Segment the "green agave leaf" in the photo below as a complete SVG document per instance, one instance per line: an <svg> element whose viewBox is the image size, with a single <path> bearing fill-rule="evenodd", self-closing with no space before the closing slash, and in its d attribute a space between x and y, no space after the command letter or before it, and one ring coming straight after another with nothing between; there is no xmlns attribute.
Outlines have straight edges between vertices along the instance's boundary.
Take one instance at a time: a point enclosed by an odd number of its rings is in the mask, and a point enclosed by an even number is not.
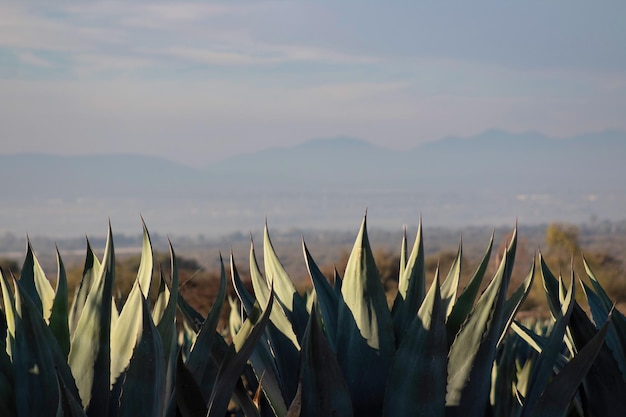
<svg viewBox="0 0 626 417"><path fill-rule="evenodd" d="M488 266L494 241L494 235L493 232L484 255L476 270L463 291L454 305L450 314L447 320L448 340L452 342L463 322L465 322L474 305L475 300L478 293Z"/></svg>
<svg viewBox="0 0 626 417"><path fill-rule="evenodd" d="M554 318L558 317L560 309L561 304L559 298L559 293L560 289L557 278L553 274L550 270L545 262L543 257L541 253L539 253L540 270L543 282L545 292L547 297L548 303L551 313Z"/></svg>
<svg viewBox="0 0 626 417"><path fill-rule="evenodd" d="M546 345L548 344L548 339L537 334L520 323L514 320L511 324L511 329L525 342L533 349L538 353L541 353ZM560 352L554 363L555 367L559 368L563 368L567 363L569 359Z"/></svg>
<svg viewBox="0 0 626 417"><path fill-rule="evenodd" d="M282 304L275 300L273 301L278 305L274 305L271 310L270 320L280 332L288 338L298 351L300 349L300 343L293 326L283 309ZM250 258L250 271L251 279L256 298L262 304L266 304L269 297L269 288L259 269L255 254L253 243L251 241Z"/></svg>
<svg viewBox="0 0 626 417"><path fill-rule="evenodd" d="M606 322L608 320L610 321L609 328L606 335L605 342L612 354L621 372L622 376L626 378L626 356L620 338L619 333L612 316L612 309L607 311L601 297L596 293L583 282L580 281L591 311L594 322L598 324Z"/></svg>
<svg viewBox="0 0 626 417"><path fill-rule="evenodd" d="M101 273L94 281L79 319L72 339L68 361L76 380L82 403L90 417L103 416L108 416L108 399L111 376L111 351L110 347L111 331L112 292L115 274L115 261L114 248L111 228L109 224L107 239Z"/></svg>
<svg viewBox="0 0 626 417"><path fill-rule="evenodd" d="M531 289L535 273L535 260L533 259L530 270L528 274L520 286L515 291L510 298L505 301L504 310L503 314L505 318L501 328L501 334L498 343L498 347L503 341L509 328L521 306L528 295Z"/></svg>
<svg viewBox="0 0 626 417"><path fill-rule="evenodd" d="M60 401L57 385L57 371L63 379L75 398L78 399L78 392L66 360L55 339L39 311L39 307L35 305L21 286L21 283L16 281L16 306L20 312L20 316L16 318L15 349L13 357L13 364L15 372L15 392L17 415L22 416L38 416L55 415ZM32 393L38 393L37 401L33 401Z"/></svg>
<svg viewBox="0 0 626 417"><path fill-rule="evenodd" d="M220 256L220 283L217 295L213 305L197 336L196 340L188 357L186 363L187 367L195 377L198 383L202 382L209 362L210 354L213 342L216 337L216 330L226 295L226 276L221 254ZM206 387L201 384L200 387L203 397L208 398L210 391L210 387Z"/></svg>
<svg viewBox="0 0 626 417"><path fill-rule="evenodd" d="M449 354L446 405L449 408L446 415L483 415L488 404L491 380L491 372L496 352L496 346L501 333L501 324L504 319L503 314L503 307L510 275L505 272L511 269L508 266L508 252L506 252L495 276L483 293L467 320L462 326L451 346Z"/></svg>
<svg viewBox="0 0 626 417"><path fill-rule="evenodd" d="M14 390L15 382L15 374L12 362L7 351L6 343L4 342L8 337L6 318L4 311L0 309L0 324L2 331L0 335L0 415L11 417L16 416L15 394Z"/></svg>
<svg viewBox="0 0 626 417"><path fill-rule="evenodd" d="M529 416L536 403L547 385L552 374L554 365L563 346L563 340L568 323L573 309L575 297L574 296L575 289L574 282L574 277L572 276L569 289L565 297L560 313L552 329L547 343L543 348L541 353L534 363L528 386L528 391L525 402L522 417Z"/></svg>
<svg viewBox="0 0 626 417"><path fill-rule="evenodd" d="M164 405L165 367L162 342L158 332L151 318L150 310L145 298L141 294L142 308L142 326L141 338L135 349L127 371L125 375L120 402L119 417L150 417L160 415Z"/></svg>
<svg viewBox="0 0 626 417"><path fill-rule="evenodd" d="M235 335L240 329L243 322L242 317L242 313L240 310L239 305L236 299L229 296L228 301L230 310L229 315L229 331L231 335Z"/></svg>
<svg viewBox="0 0 626 417"><path fill-rule="evenodd" d="M623 394L626 390L626 384L612 353L606 344L602 344L601 349L583 381L585 395L581 396L585 410L590 410L587 414L600 416L609 415L626 415L626 398ZM593 338L598 331L583 309L575 303L569 325L576 351L580 352Z"/></svg>
<svg viewBox="0 0 626 417"><path fill-rule="evenodd" d="M57 262L58 266L56 295L54 299L49 322L49 326L59 345L63 354L66 358L69 354L70 346L70 337L68 319L69 310L68 309L68 291L66 271L60 254L57 247Z"/></svg>
<svg viewBox="0 0 626 417"><path fill-rule="evenodd" d="M441 287L442 300L444 308L446 312L446 317L449 317L456 302L456 297L460 280L461 274L462 246L462 243L460 241L457 254L448 274Z"/></svg>
<svg viewBox="0 0 626 417"><path fill-rule="evenodd" d="M418 314L414 320L400 344L392 365L386 389L384 408L384 416L399 416L403 415L441 417L445 416L445 402L447 367L447 334L438 278L433 281L420 312L426 316L423 310L429 309L427 322L423 322Z"/></svg>
<svg viewBox="0 0 626 417"><path fill-rule="evenodd" d="M194 417L207 415L207 407L204 400L199 386L194 377L184 364L181 350L177 356L176 376L175 383L176 383L175 396L178 411L182 417Z"/></svg>
<svg viewBox="0 0 626 417"><path fill-rule="evenodd" d="M324 331L328 342L334 352L336 352L337 322L339 297L327 279L320 270L311 255L303 239L302 242L303 251L308 272L315 289L316 301L319 306Z"/></svg>
<svg viewBox="0 0 626 417"><path fill-rule="evenodd" d="M613 308L614 302L609 298L592 271L585 258L583 259L584 266L587 274L590 279L596 295L601 301L606 313L612 311L611 318L611 323L606 340L609 348L613 353L622 374L623 379L626 381L626 317L618 310ZM594 315L595 323L603 323L605 319L604 313L596 319Z"/></svg>
<svg viewBox="0 0 626 417"><path fill-rule="evenodd" d="M416 237L410 256L407 261L401 261L401 272L399 278L398 294L396 298L393 311L394 331L397 345L401 342L403 336L412 322L425 297L425 284L426 278L425 274L424 253L422 233L422 224L420 219ZM402 252L406 259L406 228L403 234Z"/></svg>
<svg viewBox="0 0 626 417"><path fill-rule="evenodd" d="M69 314L69 319L70 333L73 334L84 306L86 302L88 294L92 287L93 283L101 273L101 265L90 244L89 240L87 238L87 252L81 281L78 289L75 293L73 302Z"/></svg>
<svg viewBox="0 0 626 417"><path fill-rule="evenodd" d="M57 371L57 377L58 393L60 400L58 408L57 415L65 417L87 417L78 399L72 394L72 390L66 385L61 375Z"/></svg>
<svg viewBox="0 0 626 417"><path fill-rule="evenodd" d="M173 250L170 244L170 250L172 262L172 279L171 277L172 288L170 292L162 273L160 273L162 290L160 290L159 295L160 302L157 302L158 306L153 309L153 320L157 323L156 327L158 331L163 344L163 353L166 369L166 386L165 390L166 394L165 402L174 402L170 397L174 388L174 384L176 364L176 357L178 349L178 332L176 320L177 305L179 296L178 287L179 282L177 264Z"/></svg>
<svg viewBox="0 0 626 417"><path fill-rule="evenodd" d="M239 299L246 314L251 314L255 301L256 301L253 295L249 293L243 282L240 277L236 265L232 249L230 253L230 258L231 280L236 293Z"/></svg>
<svg viewBox="0 0 626 417"><path fill-rule="evenodd" d="M325 336L317 315L317 308L313 306L304 339L300 365L301 373L300 377L301 385L301 406L300 417L332 416L332 415L349 417L353 415L352 402L347 384L343 377L341 368Z"/></svg>
<svg viewBox="0 0 626 417"><path fill-rule="evenodd" d="M135 348L139 341L142 324L142 298L147 297L150 289L153 266L153 257L151 244L148 232L144 223L143 226L143 239L140 263L136 279L118 318L112 328L110 343L111 351L111 387L115 383L124 370L128 367Z"/></svg>
<svg viewBox="0 0 626 417"><path fill-rule="evenodd" d="M140 336L142 319L141 308L141 299L143 294L138 281L135 281L120 315L116 323L112 328L110 339L111 359L111 367L110 382L112 387L120 376L127 368Z"/></svg>
<svg viewBox="0 0 626 417"><path fill-rule="evenodd" d="M355 415L364 416L381 416L384 394L380 387L386 383L395 349L393 324L380 278L368 240L365 216L348 261L341 289L343 300L339 303L337 333L337 358L342 368L353 399L353 410Z"/></svg>
<svg viewBox="0 0 626 417"><path fill-rule="evenodd" d="M403 228L400 256L399 275L399 281L398 290L402 295L404 297L409 286L404 283L400 284L400 282L405 273L408 255L407 232L406 224ZM401 286L403 289L402 291L400 290Z"/></svg>
<svg viewBox="0 0 626 417"><path fill-rule="evenodd" d="M299 341L302 339L308 320L308 314L304 300L297 292L292 282L277 256L272 245L267 225L266 223L264 230L264 243L263 241L265 274L267 280L272 282L276 292L276 298L279 301L291 323L294 331Z"/></svg>
<svg viewBox="0 0 626 417"><path fill-rule="evenodd" d="M6 344L6 351L9 356L12 356L13 346L15 335L16 308L13 292L2 270L0 268L0 283L3 300L3 310L5 315L7 327Z"/></svg>
<svg viewBox="0 0 626 417"><path fill-rule="evenodd" d="M529 416L535 417L552 417L565 416L570 403L576 392L582 380L594 363L596 358L602 347L609 323L607 322L603 326L589 342L548 385ZM617 412L614 408L611 412Z"/></svg>
<svg viewBox="0 0 626 417"><path fill-rule="evenodd" d="M254 350L256 345L264 331L270 316L274 300L274 292L271 288L268 300L262 314L258 305L252 313L244 323L239 333L233 337L233 344L227 351L219 370L213 390L209 399L207 417L222 417L226 412L234 390L250 356Z"/></svg>
<svg viewBox="0 0 626 417"><path fill-rule="evenodd" d="M293 388L297 382L297 363L299 351L290 339L277 328L271 321L272 314L276 312L270 312L270 323L266 326L266 331L257 347L250 356L250 361L258 380L263 379L262 388L275 414L280 416L286 414L286 398L292 398L295 394ZM231 251L231 276L234 287L247 315L251 315L254 309L255 299L246 289L238 273L233 255Z"/></svg>
<svg viewBox="0 0 626 417"><path fill-rule="evenodd" d="M30 240L28 240L27 247L27 254L23 264L20 277L20 281L25 292L33 302L41 314L43 318L48 321L54 300L54 291L35 255L31 245Z"/></svg>
<svg viewBox="0 0 626 417"><path fill-rule="evenodd" d="M141 256L136 281L138 282L144 297L148 299L152 281L154 263L152 247L150 237L145 223L142 218L143 235Z"/></svg>

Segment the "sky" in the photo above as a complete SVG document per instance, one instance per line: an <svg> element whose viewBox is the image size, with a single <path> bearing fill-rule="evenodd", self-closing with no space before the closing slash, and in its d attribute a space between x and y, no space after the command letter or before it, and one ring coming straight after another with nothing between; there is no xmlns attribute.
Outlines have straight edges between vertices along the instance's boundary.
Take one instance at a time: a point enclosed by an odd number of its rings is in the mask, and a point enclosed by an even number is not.
<svg viewBox="0 0 626 417"><path fill-rule="evenodd" d="M277 146L292 146L314 138L351 136L396 149L405 149L450 135L469 136L494 128L518 132L532 130L559 137L610 129L626 129L626 1L591 1L570 0L509 2L476 1L240 1L236 2L110 1L0 1L0 153L47 152L59 154L134 153L160 156L190 165L203 166L231 156Z"/></svg>

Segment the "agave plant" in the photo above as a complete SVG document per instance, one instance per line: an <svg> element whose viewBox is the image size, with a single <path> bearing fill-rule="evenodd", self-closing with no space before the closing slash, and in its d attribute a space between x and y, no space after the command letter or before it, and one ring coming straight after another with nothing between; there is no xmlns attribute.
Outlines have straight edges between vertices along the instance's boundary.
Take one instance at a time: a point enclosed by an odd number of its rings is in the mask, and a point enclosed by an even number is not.
<svg viewBox="0 0 626 417"><path fill-rule="evenodd" d="M574 299L575 280L556 279L540 256L539 269L554 320L540 328L516 321L516 314L533 284L535 263L519 287L509 289L518 235L514 232L495 274L484 284L493 245L493 235L482 259L465 288L460 290L462 246L445 278L437 271L427 292L421 222L410 254L403 234L398 293L391 309L388 305L369 242L364 218L342 278L337 272L332 281L324 277L303 241L303 253L314 290L301 296L275 254L266 225L263 238L263 274L251 243L249 263L253 294L245 288L231 252L230 275L239 300L229 299L231 345L215 330L226 299L226 273L222 262L219 292L207 317L203 317L180 296L176 255L171 245L171 276L154 279L152 248L145 224L141 261L134 284L123 305L114 298L115 254L110 226L103 258L98 259L88 242L82 280L72 302L68 301L67 278L59 252L56 289L51 286L29 243L19 279L0 271L3 305L0 318L0 416L222 416L226 414L269 417L298 416L506 416L611 415L626 414L625 396L616 394L626 392L626 318L616 310L587 265L588 285L580 281L593 314L590 319ZM147 294L158 285L156 301L150 305Z"/></svg>

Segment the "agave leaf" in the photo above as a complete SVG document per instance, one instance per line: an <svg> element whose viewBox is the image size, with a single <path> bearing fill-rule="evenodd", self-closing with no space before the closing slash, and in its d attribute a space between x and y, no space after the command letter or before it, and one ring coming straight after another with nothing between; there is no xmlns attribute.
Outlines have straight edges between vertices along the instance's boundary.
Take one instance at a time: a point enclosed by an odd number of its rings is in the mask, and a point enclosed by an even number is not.
<svg viewBox="0 0 626 417"><path fill-rule="evenodd" d="M515 317L519 309L528 295L531 289L535 273L535 260L533 259L530 270L523 282L515 291L510 298L505 301L504 310L504 314L505 320L502 324L502 329L499 341L498 342L498 346L502 343L507 333L508 329Z"/></svg>
<svg viewBox="0 0 626 417"><path fill-rule="evenodd" d="M196 340L188 357L186 363L187 367L195 377L198 383L202 383L206 368L209 360L212 344L216 336L216 330L223 306L226 294L226 276L221 254L220 257L220 283L217 295L213 305L197 336ZM209 394L201 384L200 386L202 394L206 398Z"/></svg>
<svg viewBox="0 0 626 417"><path fill-rule="evenodd" d="M208 404L208 408L207 417L213 417L222 416L226 413L229 402L233 394L237 381L240 377L248 360L265 329L270 316L274 300L274 292L271 287L268 301L261 315L260 307L256 308L244 323L239 333L233 337L233 345L229 348L219 369L215 384L212 391Z"/></svg>
<svg viewBox="0 0 626 417"><path fill-rule="evenodd" d="M582 286L590 308L594 322L598 324L609 320L610 322L605 341L615 360L623 377L626 379L626 356L621 342L619 333L614 320L613 321L612 309L607 311L601 297L584 283L585 282L580 281L581 286Z"/></svg>
<svg viewBox="0 0 626 417"><path fill-rule="evenodd" d="M325 336L317 315L317 309L313 307L303 342L300 368L301 372L300 378L301 382L301 404L300 417L311 417L336 415L348 417L352 416L352 403L348 386L342 375L341 368Z"/></svg>
<svg viewBox="0 0 626 417"><path fill-rule="evenodd" d="M101 273L101 266L100 262L93 251L88 238L87 241L87 252L81 281L78 289L75 293L71 309L69 313L69 319L70 333L73 334L86 301L88 294L92 287L93 283Z"/></svg>
<svg viewBox="0 0 626 417"><path fill-rule="evenodd" d="M506 271L510 270L509 266L506 251L496 274L480 298L467 320L462 326L451 346L449 354L446 405L449 409L449 415L483 415L488 404L491 379L491 371L495 357L497 343L501 333L501 324L504 319L503 314L503 306L510 276Z"/></svg>
<svg viewBox="0 0 626 417"><path fill-rule="evenodd" d="M66 271L61 257L57 247L57 261L58 265L57 282L57 288L51 312L49 326L57 341L60 347L62 352L66 358L69 354L70 346L70 337L68 319L68 292Z"/></svg>
<svg viewBox="0 0 626 417"><path fill-rule="evenodd" d="M181 350L177 356L176 377L175 381L176 385L175 393L176 403L178 407L178 411L182 417L189 417L206 416L207 412L207 407L204 400L199 386L194 377L184 364Z"/></svg>
<svg viewBox="0 0 626 417"><path fill-rule="evenodd" d="M550 383L546 388L530 414L533 417L552 417L565 416L571 401L582 380L594 363L596 358L602 347L609 323L607 322L603 326L589 342L561 371ZM614 408L611 412L617 412Z"/></svg>
<svg viewBox="0 0 626 417"><path fill-rule="evenodd" d="M111 341L111 387L128 366L134 350L139 340L141 330L142 316L142 297L147 297L150 289L153 265L153 260L152 249L148 232L143 223L143 239L140 263L136 279L125 303L118 319L112 328Z"/></svg>
<svg viewBox="0 0 626 417"><path fill-rule="evenodd" d="M150 310L145 298L140 293L142 304L141 314L142 320L141 338L134 351L124 380L120 402L119 416L150 417L159 415L163 407L164 402L165 372L165 367L162 342L158 332L151 318Z"/></svg>
<svg viewBox="0 0 626 417"><path fill-rule="evenodd" d="M583 261L586 272L591 281L593 287L597 296L600 300L604 308L603 310L607 315L612 309L611 322L607 337L607 344L617 361L624 379L626 382L626 317L618 310L613 308L614 302L609 298L592 271L586 260L583 257ZM594 315L595 323L603 323L605 320L605 315L603 314L596 319Z"/></svg>
<svg viewBox="0 0 626 417"><path fill-rule="evenodd" d="M13 357L13 364L15 372L15 393L17 413L24 416L38 416L55 415L60 401L57 385L57 370L75 398L78 399L78 391L65 358L39 311L39 307L34 304L20 283L16 281L16 306L20 311L20 316L16 318L15 349ZM38 401L33 401L32 397L33 393L38 393Z"/></svg>
<svg viewBox="0 0 626 417"><path fill-rule="evenodd" d="M394 330L397 344L399 344L404 334L412 322L425 297L425 283L426 279L425 274L424 253L422 233L422 224L420 219L416 237L411 253L402 270L399 277L398 292L393 312ZM402 252L406 254L406 228L403 234L403 247Z"/></svg>
<svg viewBox="0 0 626 417"><path fill-rule="evenodd" d="M463 291L454 305L446 323L448 334L448 340L452 341L473 307L476 297L478 293L488 266L494 241L494 235L493 232L484 255L476 270Z"/></svg>
<svg viewBox="0 0 626 417"><path fill-rule="evenodd" d="M241 303L244 310L248 315L252 312L255 301L254 296L248 291L240 277L236 265L233 253L231 249L230 256L230 260L231 278L233 286Z"/></svg>
<svg viewBox="0 0 626 417"><path fill-rule="evenodd" d="M62 412L56 414L66 417L87 417L78 399L72 394L72 390L66 385L61 375L57 371L57 377L58 393L60 400L58 409Z"/></svg>
<svg viewBox="0 0 626 417"><path fill-rule="evenodd" d="M111 378L110 382L112 387L120 376L127 368L140 336L142 319L141 307L142 289L136 280L116 323L112 328L110 341L111 357Z"/></svg>
<svg viewBox="0 0 626 417"><path fill-rule="evenodd" d="M563 339L573 308L575 299L574 294L575 287L573 276L572 277L570 288L565 297L564 302L561 308L561 312L553 327L547 343L543 348L541 353L534 363L533 368L528 385L528 391L525 402L522 417L529 416L536 403L547 385L553 372L553 368L563 345Z"/></svg>
<svg viewBox="0 0 626 417"><path fill-rule="evenodd" d="M302 339L308 320L308 314L305 303L302 298L297 292L292 282L277 256L272 245L267 225L266 223L264 230L264 243L263 241L265 274L267 280L273 282L277 300L279 301L291 323L294 331L299 341Z"/></svg>
<svg viewBox="0 0 626 417"><path fill-rule="evenodd" d="M14 368L6 348L5 341L9 336L7 333L6 320L4 311L0 309L0 321L2 328L2 334L0 334L0 415L11 417L16 416L15 394L14 390L15 384L15 375Z"/></svg>
<svg viewBox="0 0 626 417"><path fill-rule="evenodd" d="M299 339L281 304L276 300L273 301L278 305L274 305L271 310L270 320L282 334L288 338L298 351L300 348L300 344ZM256 298L260 304L266 304L269 297L269 288L259 269L255 254L253 243L251 241L250 258L250 271L251 279Z"/></svg>
<svg viewBox="0 0 626 417"><path fill-rule="evenodd" d="M115 261L114 248L111 228L109 224L107 239L101 272L95 280L89 293L76 327L72 340L68 360L78 388L83 405L91 417L108 416L108 399L111 376L111 350L110 346L111 329L112 293L115 274Z"/></svg>
<svg viewBox="0 0 626 417"><path fill-rule="evenodd" d="M170 393L174 386L177 348L177 341L178 333L176 325L176 316L179 294L178 288L179 284L179 280L177 264L175 254L170 243L171 269L172 273L171 282L171 291L167 285L161 273L161 285L165 288L159 293L160 305L165 307L155 307L153 310L154 320L157 324L156 327L163 343L164 357L166 361L167 377L167 385L166 392Z"/></svg>
<svg viewBox="0 0 626 417"><path fill-rule="evenodd" d="M5 316L7 326L6 345L6 352L12 357L13 346L15 335L15 324L17 312L13 293L9 284L2 270L0 268L0 283L3 300L3 309Z"/></svg>
<svg viewBox="0 0 626 417"><path fill-rule="evenodd" d="M322 273L313 259L303 239L302 244L305 259L309 275L313 283L315 290L316 298L320 311L324 330L329 344L334 352L336 352L337 318L338 313L337 308L339 299L337 294L326 278Z"/></svg>
<svg viewBox="0 0 626 417"><path fill-rule="evenodd" d="M406 224L403 228L400 256L399 275L399 282L398 289L399 293L401 292L400 287L401 287L400 282L405 273L408 255L407 234ZM404 297L408 288L408 286L403 283L402 284L403 289L402 293Z"/></svg>
<svg viewBox="0 0 626 417"><path fill-rule="evenodd" d="M142 218L143 233L141 257L136 280L138 282L144 297L148 299L150 291L154 264L152 247L150 237L145 223Z"/></svg>
<svg viewBox="0 0 626 417"><path fill-rule="evenodd" d="M228 301L230 310L229 315L229 331L231 335L235 335L240 329L243 322L242 318L242 314L239 307L237 300L229 296Z"/></svg>
<svg viewBox="0 0 626 417"><path fill-rule="evenodd" d="M339 297L341 297L341 295L342 281L343 281L341 276L335 266L334 270L333 281L333 287L336 292L337 292Z"/></svg>
<svg viewBox="0 0 626 417"><path fill-rule="evenodd" d="M560 303L558 294L560 290L557 279L550 270L545 262L543 257L541 253L539 253L540 270L543 282L544 288L547 298L549 307L553 318L558 317L561 303Z"/></svg>
<svg viewBox="0 0 626 417"><path fill-rule="evenodd" d="M339 303L337 334L337 358L342 368L353 399L353 410L355 415L364 416L379 416L382 411L384 394L380 388L386 383L395 350L393 324L380 278L368 240L365 216L348 261L341 289L343 300Z"/></svg>
<svg viewBox="0 0 626 417"><path fill-rule="evenodd" d="M448 274L441 287L442 302L446 313L446 317L449 317L456 302L456 297L460 280L461 272L462 248L462 241L460 241L457 254Z"/></svg>
<svg viewBox="0 0 626 417"><path fill-rule="evenodd" d="M445 413L445 401L447 366L447 347L445 318L442 305L439 280L435 279L420 311L423 316L428 316L427 322L423 322L418 314L414 320L404 337L398 349L392 365L386 389L384 411L384 416L399 416L403 415L420 416L443 417ZM430 309L428 315L423 310Z"/></svg>
<svg viewBox="0 0 626 417"><path fill-rule="evenodd" d="M514 320L511 324L511 329L525 342L533 349L538 353L541 353L546 345L548 344L548 339L544 337L537 334L520 323ZM555 361L554 366L560 369L564 367L568 363L568 358L560 352Z"/></svg>
<svg viewBox="0 0 626 417"><path fill-rule="evenodd" d="M609 415L626 415L626 398L623 394L626 390L626 385L613 354L607 346L603 344L597 357L583 380L583 384L585 395L581 397L585 409L591 410L587 414L600 416ZM575 303L571 317L569 327L577 351L579 351L591 341L598 331L583 309Z"/></svg>
<svg viewBox="0 0 626 417"><path fill-rule="evenodd" d="M27 254L23 264L20 276L20 281L25 292L33 302L41 314L43 318L48 321L54 300L54 291L35 255L31 245L30 240L27 241Z"/></svg>
<svg viewBox="0 0 626 417"><path fill-rule="evenodd" d="M297 382L297 369L299 353L299 347L294 333L284 315L280 310L280 305L275 305L270 315L270 322L266 327L265 335L261 336L261 341L249 358L257 378L263 378L262 388L276 415L284 415L287 407L285 401L292 398L295 394L295 386ZM244 309L248 317L254 310L255 299L246 289L238 273L232 252L231 253L231 276L233 284ZM292 336L290 338L272 322L272 317L276 321L283 323L281 327ZM257 267L254 273L258 278L260 274ZM256 263L253 252L251 265Z"/></svg>

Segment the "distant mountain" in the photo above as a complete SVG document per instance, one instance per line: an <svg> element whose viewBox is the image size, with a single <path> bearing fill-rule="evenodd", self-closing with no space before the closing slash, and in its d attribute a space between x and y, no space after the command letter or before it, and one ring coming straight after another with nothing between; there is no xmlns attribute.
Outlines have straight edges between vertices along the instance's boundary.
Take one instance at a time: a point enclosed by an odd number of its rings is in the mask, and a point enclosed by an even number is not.
<svg viewBox="0 0 626 417"><path fill-rule="evenodd" d="M199 170L161 158L136 155L61 156L40 154L0 155L0 187L5 203L0 213L0 231L33 223L39 218L42 230L46 227L46 216L54 212L64 214L67 225L133 211L133 225L139 213L147 213L167 224L187 222L212 216L219 224L211 226L227 232L234 228L246 231L242 216L253 218L269 215L274 223L301 226L340 221L342 214L360 213L367 207L384 212L389 219L413 217L420 211L440 223L455 221L492 224L498 219L528 218L534 223L555 218L578 220L600 215L620 220L626 216L623 211L626 201L626 132L609 131L554 140L536 132L519 133L491 130L472 137L449 137L402 151L392 150L357 139L344 137L312 140L292 147L274 148L233 157ZM79 231L85 228L84 224L75 228Z"/></svg>

